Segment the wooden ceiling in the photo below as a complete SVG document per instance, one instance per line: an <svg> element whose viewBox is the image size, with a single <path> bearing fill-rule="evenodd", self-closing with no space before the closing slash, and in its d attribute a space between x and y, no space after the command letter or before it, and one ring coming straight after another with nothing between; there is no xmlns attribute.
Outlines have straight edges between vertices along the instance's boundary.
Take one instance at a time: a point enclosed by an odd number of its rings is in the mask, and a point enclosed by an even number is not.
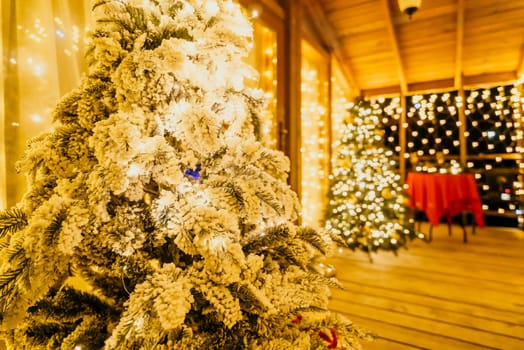
<svg viewBox="0 0 524 350"><path fill-rule="evenodd" d="M524 72L524 0L422 0L421 8L410 18L399 10L397 0L304 0L309 9L318 21L319 28L329 40L329 45L341 63L350 83L355 90L369 96L403 93L407 95L421 92L492 86L516 81Z"/></svg>

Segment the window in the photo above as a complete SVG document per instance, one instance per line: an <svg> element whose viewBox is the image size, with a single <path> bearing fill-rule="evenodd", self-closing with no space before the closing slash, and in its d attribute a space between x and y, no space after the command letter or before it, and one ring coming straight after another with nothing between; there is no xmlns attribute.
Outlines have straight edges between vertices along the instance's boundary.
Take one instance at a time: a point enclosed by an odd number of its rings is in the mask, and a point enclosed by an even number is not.
<svg viewBox="0 0 524 350"><path fill-rule="evenodd" d="M318 226L322 223L326 199L326 195L329 184L328 180L329 170L329 99L329 60L306 41L302 41L301 102L301 145L300 149L301 163L301 187L302 225Z"/></svg>

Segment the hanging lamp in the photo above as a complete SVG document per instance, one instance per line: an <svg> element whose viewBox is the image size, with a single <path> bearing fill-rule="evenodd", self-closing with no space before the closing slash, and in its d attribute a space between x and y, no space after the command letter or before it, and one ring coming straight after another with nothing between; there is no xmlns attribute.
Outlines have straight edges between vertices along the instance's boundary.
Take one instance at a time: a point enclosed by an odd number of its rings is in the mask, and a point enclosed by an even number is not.
<svg viewBox="0 0 524 350"><path fill-rule="evenodd" d="M401 11L405 13L411 18L412 14L416 12L420 6L422 0L398 0L398 4Z"/></svg>

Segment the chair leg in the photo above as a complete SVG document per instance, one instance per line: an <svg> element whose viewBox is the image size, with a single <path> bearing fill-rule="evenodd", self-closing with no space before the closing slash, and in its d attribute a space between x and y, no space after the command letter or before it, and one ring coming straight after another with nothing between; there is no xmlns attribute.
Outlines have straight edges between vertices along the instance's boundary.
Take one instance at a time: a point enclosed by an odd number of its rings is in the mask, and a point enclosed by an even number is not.
<svg viewBox="0 0 524 350"><path fill-rule="evenodd" d="M464 243L468 243L468 239L466 229L468 214L470 214L466 212L462 212L462 231L464 231ZM474 234L475 234L475 217L472 213L471 215L471 233Z"/></svg>
<svg viewBox="0 0 524 350"><path fill-rule="evenodd" d="M417 225L417 231L421 231L421 225L422 221L419 216L419 213L420 215L421 211L415 209L413 216L414 219Z"/></svg>
<svg viewBox="0 0 524 350"><path fill-rule="evenodd" d="M467 214L466 212L462 212L462 219L461 224L463 232L463 242L466 243L467 243L467 233L466 229L467 219Z"/></svg>
<svg viewBox="0 0 524 350"><path fill-rule="evenodd" d="M431 242L432 240L432 232L433 226L430 222L429 233L428 242Z"/></svg>

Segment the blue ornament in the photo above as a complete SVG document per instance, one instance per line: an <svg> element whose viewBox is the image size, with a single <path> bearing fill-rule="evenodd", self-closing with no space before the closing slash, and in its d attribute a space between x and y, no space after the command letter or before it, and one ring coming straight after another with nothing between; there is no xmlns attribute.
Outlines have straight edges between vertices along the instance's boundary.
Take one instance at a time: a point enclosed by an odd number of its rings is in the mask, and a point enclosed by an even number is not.
<svg viewBox="0 0 524 350"><path fill-rule="evenodd" d="M198 163L195 169L196 170L189 168L184 172L184 176L192 178L195 180L199 180L200 179L200 175L201 165L199 164Z"/></svg>

